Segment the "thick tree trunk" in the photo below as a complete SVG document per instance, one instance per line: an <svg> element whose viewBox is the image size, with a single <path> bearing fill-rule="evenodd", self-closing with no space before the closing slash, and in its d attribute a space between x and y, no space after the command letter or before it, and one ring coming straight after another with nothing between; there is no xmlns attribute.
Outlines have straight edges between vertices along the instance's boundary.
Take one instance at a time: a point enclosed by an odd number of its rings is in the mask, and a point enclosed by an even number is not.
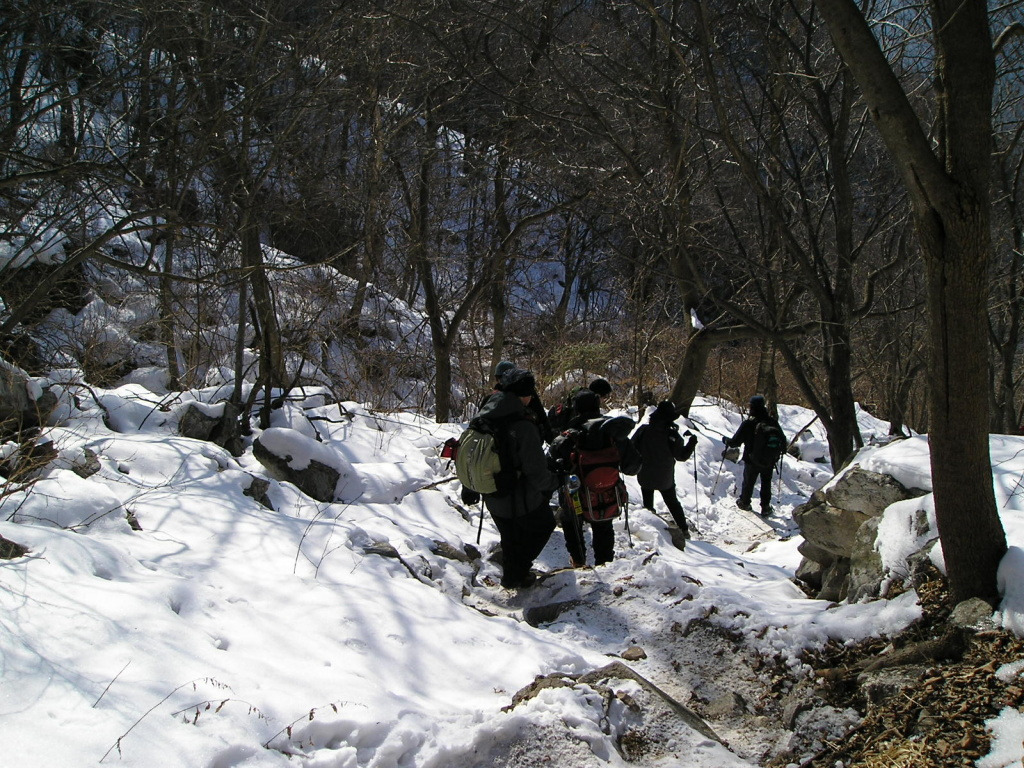
<svg viewBox="0 0 1024 768"><path fill-rule="evenodd" d="M1006 549L1005 535L996 508L992 479L988 430L988 399L983 394L988 386L987 263L989 248L988 218L984 212L965 204L963 217L947 217L925 246L928 285L929 329L929 396L930 422L929 441L937 523L954 600L975 596L993 598L997 596L996 568Z"/></svg>
<svg viewBox="0 0 1024 768"><path fill-rule="evenodd" d="M711 352L718 345L734 341L749 339L757 335L747 327L737 327L721 329L710 329L706 327L698 330L690 336L677 377L669 398L676 406L678 413L687 416L702 382Z"/></svg>
<svg viewBox="0 0 1024 768"><path fill-rule="evenodd" d="M857 420L856 403L852 386L852 347L849 337L849 323L826 324L824 332L827 386L829 395L830 415L828 434L831 460L834 468L838 470L849 460L863 444Z"/></svg>

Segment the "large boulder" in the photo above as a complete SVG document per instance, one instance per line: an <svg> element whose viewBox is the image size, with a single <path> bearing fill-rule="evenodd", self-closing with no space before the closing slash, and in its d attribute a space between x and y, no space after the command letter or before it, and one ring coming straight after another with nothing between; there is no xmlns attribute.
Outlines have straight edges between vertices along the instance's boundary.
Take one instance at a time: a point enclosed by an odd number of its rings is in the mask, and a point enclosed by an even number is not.
<svg viewBox="0 0 1024 768"><path fill-rule="evenodd" d="M45 424L57 404L57 399L50 390L41 388L25 371L3 359L0 359L0 431L5 435L12 435L27 429Z"/></svg>
<svg viewBox="0 0 1024 768"><path fill-rule="evenodd" d="M879 517L888 506L898 501L923 495L925 492L919 489L908 489L891 476L868 471L855 465L835 483L825 491L825 498L830 505L847 511L860 513L869 517Z"/></svg>
<svg viewBox="0 0 1024 768"><path fill-rule="evenodd" d="M363 494L365 487L363 481L353 467L341 453L329 446L288 428L270 428L261 433L253 443L253 454L275 479L292 483L308 496L323 502L351 502Z"/></svg>
<svg viewBox="0 0 1024 768"><path fill-rule="evenodd" d="M182 436L212 442L226 449L234 456L240 456L243 451L243 444L240 435L239 425L240 409L232 403L224 401L213 405L196 402L189 403L182 412L179 419L178 431Z"/></svg>
<svg viewBox="0 0 1024 768"><path fill-rule="evenodd" d="M869 471L855 465L824 489L814 493L808 502L794 510L794 517L805 539L799 550L803 558L796 575L818 598L835 601L846 599L854 601L877 594L884 577L881 559L875 548L878 520L890 504L924 495L925 491L907 488L890 476Z"/></svg>
<svg viewBox="0 0 1024 768"><path fill-rule="evenodd" d="M874 517L867 520L857 532L850 568L847 597L851 602L856 602L864 598L877 597L885 575L884 567L881 556L875 545L880 517Z"/></svg>

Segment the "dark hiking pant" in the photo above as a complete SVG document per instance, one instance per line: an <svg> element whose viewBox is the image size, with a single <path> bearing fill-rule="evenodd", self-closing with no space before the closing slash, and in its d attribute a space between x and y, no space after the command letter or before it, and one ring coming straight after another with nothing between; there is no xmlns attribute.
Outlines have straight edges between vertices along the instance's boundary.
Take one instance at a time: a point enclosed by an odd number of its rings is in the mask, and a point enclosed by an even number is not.
<svg viewBox="0 0 1024 768"><path fill-rule="evenodd" d="M585 527L591 527L595 564L599 565L612 561L614 557L614 537L613 520L595 522L587 521L570 510L562 509L560 515L561 524L565 538L566 548L573 562L580 564L586 563Z"/></svg>
<svg viewBox="0 0 1024 768"><path fill-rule="evenodd" d="M499 533L502 550L503 575L502 584L508 586L518 584L529 573L534 561L544 548L556 526L556 521L546 500L543 506L522 516L511 518L492 516Z"/></svg>
<svg viewBox="0 0 1024 768"><path fill-rule="evenodd" d="M684 532L688 530L688 526L683 507L677 496L675 484L666 489L657 489L661 495L663 500L673 519L679 528ZM654 493L656 489L641 486L642 502L644 508L649 510L654 511Z"/></svg>
<svg viewBox="0 0 1024 768"><path fill-rule="evenodd" d="M760 468L749 461L745 461L739 502L749 505L752 499L754 484L760 480L760 499L762 510L767 509L770 505L772 496L771 489L774 467Z"/></svg>

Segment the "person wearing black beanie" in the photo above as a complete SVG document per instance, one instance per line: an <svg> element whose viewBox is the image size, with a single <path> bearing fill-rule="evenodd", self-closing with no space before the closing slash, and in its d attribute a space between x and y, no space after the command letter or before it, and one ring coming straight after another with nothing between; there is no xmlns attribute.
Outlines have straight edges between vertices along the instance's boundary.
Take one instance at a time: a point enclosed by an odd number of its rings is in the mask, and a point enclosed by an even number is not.
<svg viewBox="0 0 1024 768"><path fill-rule="evenodd" d="M534 375L528 370L516 368L512 368L502 374L498 381L498 387L500 391L509 392L520 397L532 396L536 395L536 381Z"/></svg>
<svg viewBox="0 0 1024 768"><path fill-rule="evenodd" d="M612 388L609 382L603 378L597 378L588 385L588 389L598 395L601 401L603 405L612 392Z"/></svg>
<svg viewBox="0 0 1024 768"><path fill-rule="evenodd" d="M749 511L752 507L752 497L755 484L760 483L760 513L764 518L771 514L771 483L776 463L780 456L780 451L773 451L766 455L764 445L764 435L771 433L775 434L775 440L785 446L786 439L777 420L768 411L765 399L762 395L754 395L749 402L749 414L732 437L725 439L726 448L744 446L742 459L744 467L740 494L737 500L737 505L740 509Z"/></svg>
<svg viewBox="0 0 1024 768"><path fill-rule="evenodd" d="M499 382L499 391L487 399L477 417L503 437L499 440L503 480L500 491L483 495L483 500L498 530L502 549L502 586L512 589L527 588L536 582L537 576L532 570L533 562L544 548L557 524L548 502L558 486L558 478L548 467L539 430L527 407L536 395L536 382L532 372L514 367L503 374ZM466 497L464 488L463 501L470 504L476 502Z"/></svg>
<svg viewBox="0 0 1024 768"><path fill-rule="evenodd" d="M648 423L641 425L630 439L643 459L636 477L641 488L643 507L654 512L654 492L659 490L666 507L685 538L689 538L689 528L682 505L677 496L675 480L675 465L677 461L685 461L691 457L698 439L688 432L689 440L684 442L676 422L677 415L675 405L669 401L662 401L650 414Z"/></svg>

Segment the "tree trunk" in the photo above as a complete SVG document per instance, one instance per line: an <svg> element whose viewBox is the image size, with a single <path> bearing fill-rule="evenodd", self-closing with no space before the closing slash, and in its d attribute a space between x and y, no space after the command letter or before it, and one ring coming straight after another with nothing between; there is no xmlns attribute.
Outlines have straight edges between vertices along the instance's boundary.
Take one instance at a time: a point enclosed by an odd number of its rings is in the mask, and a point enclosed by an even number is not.
<svg viewBox="0 0 1024 768"><path fill-rule="evenodd" d="M984 211L965 205L963 216L947 216L925 246L929 317L929 403L931 427L929 437L936 517L952 593L955 601L974 596L996 598L996 569L1006 549L1005 535L996 508L989 451L988 400L983 394L988 383L987 324L987 260L990 252L988 217Z"/></svg>
<svg viewBox="0 0 1024 768"><path fill-rule="evenodd" d="M165 357L168 369L168 386L171 391L179 391L181 387L181 371L178 362L178 350L176 341L174 314L173 277L174 271L174 253L176 241L174 230L169 230L166 234L164 245L165 250L163 272L159 279L161 316L159 325L160 339L165 351Z"/></svg>
<svg viewBox="0 0 1024 768"><path fill-rule="evenodd" d="M718 329L702 328L693 333L688 341L676 380L669 397L681 415L687 416L701 384L711 352L718 345L751 338L756 334L747 327L736 327Z"/></svg>
<svg viewBox="0 0 1024 768"><path fill-rule="evenodd" d="M247 221L242 227L240 235L242 262L251 291L260 327L260 365L259 380L264 391L264 405L260 414L261 428L270 427L270 414L273 389L285 387L283 348L273 295L265 266L257 225ZM244 218L250 218L248 212Z"/></svg>

